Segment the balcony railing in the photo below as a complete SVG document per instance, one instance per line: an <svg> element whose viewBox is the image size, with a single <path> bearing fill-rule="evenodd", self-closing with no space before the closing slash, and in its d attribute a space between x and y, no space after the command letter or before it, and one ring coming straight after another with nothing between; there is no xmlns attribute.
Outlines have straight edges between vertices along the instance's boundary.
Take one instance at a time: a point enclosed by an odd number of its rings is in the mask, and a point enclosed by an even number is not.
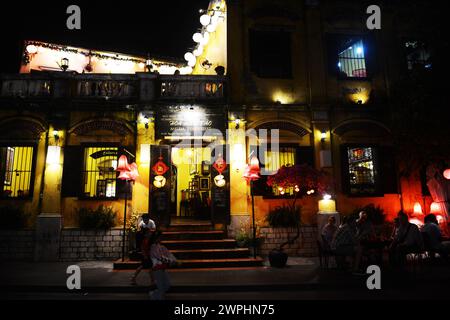
<svg viewBox="0 0 450 320"><path fill-rule="evenodd" d="M125 75L121 74L75 74L59 72L43 73L38 72L29 74L0 75L1 87L0 98L12 98L19 97L32 100L37 98L52 99L64 98L79 101L94 101L98 99L113 101L129 100L146 102L156 100L196 100L219 101L224 99L225 95L226 78L222 76L204 76L160 75L145 73L141 73Z"/></svg>

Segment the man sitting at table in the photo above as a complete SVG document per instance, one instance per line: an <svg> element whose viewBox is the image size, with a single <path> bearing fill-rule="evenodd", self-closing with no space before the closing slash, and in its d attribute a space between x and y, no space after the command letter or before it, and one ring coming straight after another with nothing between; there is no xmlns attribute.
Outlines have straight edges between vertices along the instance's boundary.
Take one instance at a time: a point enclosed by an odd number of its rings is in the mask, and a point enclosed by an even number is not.
<svg viewBox="0 0 450 320"><path fill-rule="evenodd" d="M405 266L406 258L407 254L412 253L417 253L423 251L424 248L423 239L418 227L414 224L410 223L408 217L405 213L401 211L398 215L398 220L399 226L396 234L390 246L389 251L389 257L391 265L401 267Z"/></svg>
<svg viewBox="0 0 450 320"><path fill-rule="evenodd" d="M439 224L435 215L433 214L428 214L424 219L424 224L421 229L421 233L426 234L427 243L426 244L426 249L433 251L438 253L444 257L447 257L450 251L450 242L447 241L443 242L441 241L442 239L441 231L439 227Z"/></svg>
<svg viewBox="0 0 450 320"><path fill-rule="evenodd" d="M334 251L336 255L337 263L342 266L342 262L345 262L345 258L349 256L353 257L353 262L352 271L356 274L359 270L359 266L361 258L362 251L361 247L358 242L356 236L356 225L355 218L351 216L343 218L343 224L339 228L336 233L331 246ZM344 261L341 261L343 257Z"/></svg>

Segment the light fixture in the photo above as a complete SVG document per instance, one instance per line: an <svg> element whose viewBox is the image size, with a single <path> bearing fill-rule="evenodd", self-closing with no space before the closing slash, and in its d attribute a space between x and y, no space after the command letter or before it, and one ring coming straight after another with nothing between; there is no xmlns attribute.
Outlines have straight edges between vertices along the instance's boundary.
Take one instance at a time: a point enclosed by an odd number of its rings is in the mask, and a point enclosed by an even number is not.
<svg viewBox="0 0 450 320"><path fill-rule="evenodd" d="M415 202L414 204L413 211L414 215L423 215L422 207L420 203L419 202Z"/></svg>
<svg viewBox="0 0 450 320"><path fill-rule="evenodd" d="M445 170L444 169L443 175L445 179L450 180L450 168L449 168Z"/></svg>
<svg viewBox="0 0 450 320"><path fill-rule="evenodd" d="M38 49L35 45L31 44L27 45L26 49L27 53L31 54L33 55L37 53Z"/></svg>
<svg viewBox="0 0 450 320"><path fill-rule="evenodd" d="M356 50L357 55L358 54L362 54L363 52L363 48L361 47L357 47Z"/></svg>
<svg viewBox="0 0 450 320"><path fill-rule="evenodd" d="M61 63L60 67L64 72L68 69L69 65L69 59L67 58L63 58L61 59Z"/></svg>
<svg viewBox="0 0 450 320"><path fill-rule="evenodd" d="M432 204L431 202L430 209L430 213L433 214L437 214L441 213L441 209L439 203L435 202L433 202Z"/></svg>
<svg viewBox="0 0 450 320"><path fill-rule="evenodd" d="M241 120L238 118L237 117L234 121L235 125L235 128L236 130L240 128L240 126Z"/></svg>
<svg viewBox="0 0 450 320"><path fill-rule="evenodd" d="M203 48L202 46L198 46L193 52L194 56L200 56L203 52Z"/></svg>
<svg viewBox="0 0 450 320"><path fill-rule="evenodd" d="M363 103L363 101L361 100L357 100L357 104L360 105L364 104Z"/></svg>
<svg viewBox="0 0 450 320"><path fill-rule="evenodd" d="M194 41L198 43L200 43L203 39L203 38L201 33L194 33L192 38L193 38Z"/></svg>
<svg viewBox="0 0 450 320"><path fill-rule="evenodd" d="M201 22L202 26L206 26L209 25L211 21L211 17L207 14L203 14L200 18L200 24Z"/></svg>
<svg viewBox="0 0 450 320"><path fill-rule="evenodd" d="M60 136L59 138L59 131L57 130L53 130L53 134L54 138L56 141L59 140Z"/></svg>
<svg viewBox="0 0 450 320"><path fill-rule="evenodd" d="M190 61L196 58L195 57L191 52L186 52L184 56L184 59L189 62Z"/></svg>
<svg viewBox="0 0 450 320"><path fill-rule="evenodd" d="M149 58L148 58L145 63L146 68L148 72L151 72L153 68L152 60Z"/></svg>
<svg viewBox="0 0 450 320"><path fill-rule="evenodd" d="M323 197L323 200L330 200L331 199L331 195L327 194L326 193Z"/></svg>
<svg viewBox="0 0 450 320"><path fill-rule="evenodd" d="M150 128L149 127L149 120L148 116L144 116L142 120L142 121L144 124L146 129Z"/></svg>
<svg viewBox="0 0 450 320"><path fill-rule="evenodd" d="M322 131L320 137L321 135L321 141L322 143L326 141L325 140L327 136L327 132L326 131Z"/></svg>

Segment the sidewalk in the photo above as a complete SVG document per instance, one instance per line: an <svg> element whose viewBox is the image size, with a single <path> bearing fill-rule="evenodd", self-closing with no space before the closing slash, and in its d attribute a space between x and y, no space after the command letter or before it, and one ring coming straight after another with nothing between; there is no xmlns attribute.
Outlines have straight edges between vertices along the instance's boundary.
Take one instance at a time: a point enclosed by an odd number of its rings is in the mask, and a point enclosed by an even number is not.
<svg viewBox="0 0 450 320"><path fill-rule="evenodd" d="M0 292L17 291L49 291L56 292L67 291L66 281L69 276L66 272L68 265L78 265L81 269L81 280L82 290L101 292L142 292L148 290L149 276L147 271L142 271L137 280L138 286L130 286L130 278L134 271L130 270L113 271L113 261L84 261L79 263L73 262L57 262L49 263L19 262L1 263L0 268ZM289 258L287 267L282 269L270 268L267 263L265 268L207 269L169 269L172 285L171 291L180 292L186 292L191 290L218 291L236 291L253 289L297 287L301 285L313 286L318 283L318 265L314 259L302 258Z"/></svg>

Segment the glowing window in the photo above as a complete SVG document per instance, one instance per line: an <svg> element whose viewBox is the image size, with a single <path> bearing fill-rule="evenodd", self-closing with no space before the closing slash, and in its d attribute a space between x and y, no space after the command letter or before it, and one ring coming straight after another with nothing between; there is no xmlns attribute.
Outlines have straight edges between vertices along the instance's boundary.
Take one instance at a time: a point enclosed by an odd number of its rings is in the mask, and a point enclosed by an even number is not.
<svg viewBox="0 0 450 320"><path fill-rule="evenodd" d="M118 147L86 147L84 150L84 170L83 174L84 180L84 184L83 196L89 198L112 198L116 197L116 180L117 174L116 170L117 166L118 151Z"/></svg>
<svg viewBox="0 0 450 320"><path fill-rule="evenodd" d="M6 147L2 147L0 152L1 156L0 161L2 177L1 181L3 186L2 189L2 197L15 198L21 198L31 196L31 186L34 149L34 148L30 146L8 146Z"/></svg>
<svg viewBox="0 0 450 320"><path fill-rule="evenodd" d="M265 170L271 173L275 173L277 170L283 166L291 166L295 164L296 149L291 147L281 147L278 152L269 151L265 151L264 158L265 156ZM294 188L292 187L284 190L283 191L285 195L294 195ZM273 187L272 191L274 195L281 195L280 191L277 187Z"/></svg>
<svg viewBox="0 0 450 320"><path fill-rule="evenodd" d="M342 50L338 54L338 68L342 76L347 77L363 78L367 77L366 63L364 43L361 39L351 39L346 42Z"/></svg>
<svg viewBox="0 0 450 320"><path fill-rule="evenodd" d="M350 190L350 194L372 194L376 192L377 173L374 156L374 149L370 147L357 147L355 148L347 148L348 167Z"/></svg>

